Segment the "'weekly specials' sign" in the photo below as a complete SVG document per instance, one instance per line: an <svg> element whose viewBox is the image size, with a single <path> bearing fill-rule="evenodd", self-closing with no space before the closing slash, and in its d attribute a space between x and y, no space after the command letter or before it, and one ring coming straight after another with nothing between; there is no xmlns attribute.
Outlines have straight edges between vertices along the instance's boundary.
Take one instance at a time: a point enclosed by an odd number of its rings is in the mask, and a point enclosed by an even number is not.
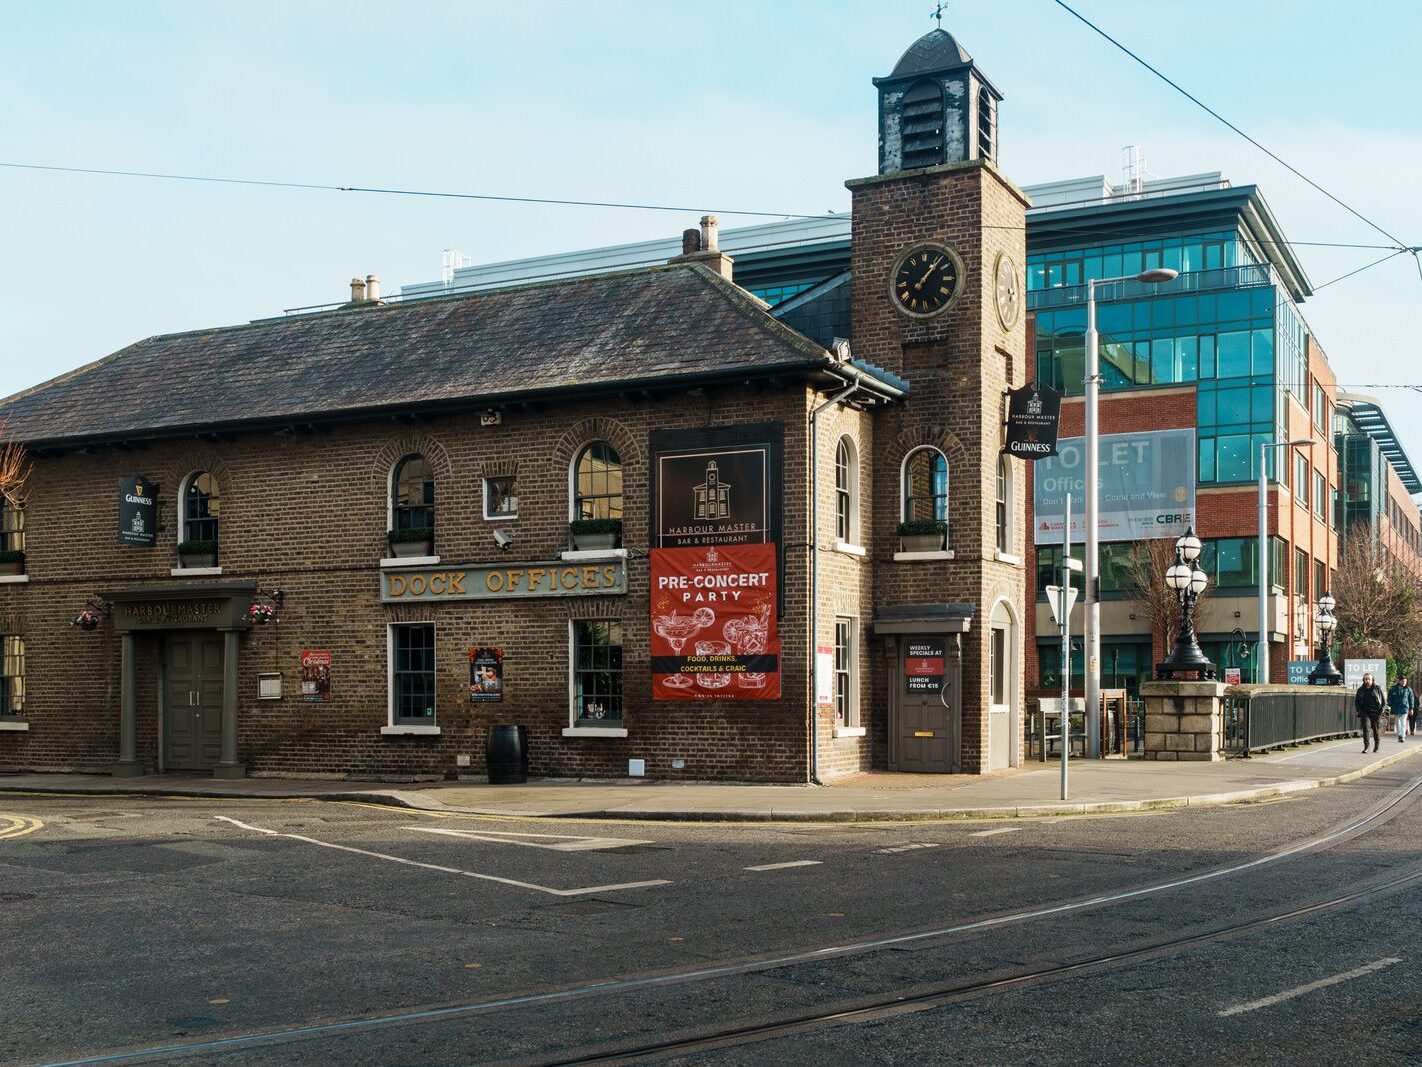
<svg viewBox="0 0 1422 1067"><path fill-rule="evenodd" d="M590 565L572 565L561 561L537 562L514 565L456 567L452 568L431 567L384 571L381 575L381 598L383 602L463 600L571 596L594 594L622 594L626 592L625 560L619 559Z"/></svg>

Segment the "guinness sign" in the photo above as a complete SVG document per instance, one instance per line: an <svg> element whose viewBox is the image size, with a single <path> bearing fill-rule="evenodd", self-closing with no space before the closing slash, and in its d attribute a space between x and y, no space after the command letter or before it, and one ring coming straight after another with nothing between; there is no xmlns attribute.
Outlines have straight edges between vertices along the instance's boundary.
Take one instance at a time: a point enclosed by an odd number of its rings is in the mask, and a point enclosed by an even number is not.
<svg viewBox="0 0 1422 1067"><path fill-rule="evenodd" d="M120 544L144 547L154 547L156 543L157 523L157 485L140 475L135 475L119 480L119 501L117 539Z"/></svg>
<svg viewBox="0 0 1422 1067"><path fill-rule="evenodd" d="M1045 458L1056 454L1061 401L1062 394L1048 386L1035 383L1008 392L1008 414L1003 452L1029 460Z"/></svg>

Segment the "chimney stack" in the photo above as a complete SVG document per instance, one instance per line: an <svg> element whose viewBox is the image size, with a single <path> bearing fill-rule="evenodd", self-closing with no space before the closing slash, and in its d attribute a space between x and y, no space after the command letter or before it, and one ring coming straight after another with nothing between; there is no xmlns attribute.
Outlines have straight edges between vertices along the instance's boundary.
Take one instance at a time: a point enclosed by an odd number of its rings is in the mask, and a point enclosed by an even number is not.
<svg viewBox="0 0 1422 1067"><path fill-rule="evenodd" d="M733 260L719 249L718 220L713 214L701 217L699 230L690 228L684 230L682 236L682 253L668 261L672 263L698 262L729 280L732 278Z"/></svg>
<svg viewBox="0 0 1422 1067"><path fill-rule="evenodd" d="M380 303L380 281L378 277L372 274L367 276L365 283L365 298L367 302L376 303Z"/></svg>
<svg viewBox="0 0 1422 1067"><path fill-rule="evenodd" d="M350 282L350 302L353 304L359 304L364 303L366 290L364 281L358 277L353 277Z"/></svg>

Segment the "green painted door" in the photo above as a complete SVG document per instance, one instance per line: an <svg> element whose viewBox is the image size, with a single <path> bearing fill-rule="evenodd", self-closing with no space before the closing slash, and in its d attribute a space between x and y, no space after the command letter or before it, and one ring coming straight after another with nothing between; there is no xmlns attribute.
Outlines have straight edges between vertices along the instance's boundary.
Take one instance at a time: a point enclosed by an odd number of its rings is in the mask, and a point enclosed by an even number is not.
<svg viewBox="0 0 1422 1067"><path fill-rule="evenodd" d="M220 635L207 633L175 633L168 636L166 644L166 663L165 768L173 770L207 770L215 767L220 758L223 691L223 643Z"/></svg>

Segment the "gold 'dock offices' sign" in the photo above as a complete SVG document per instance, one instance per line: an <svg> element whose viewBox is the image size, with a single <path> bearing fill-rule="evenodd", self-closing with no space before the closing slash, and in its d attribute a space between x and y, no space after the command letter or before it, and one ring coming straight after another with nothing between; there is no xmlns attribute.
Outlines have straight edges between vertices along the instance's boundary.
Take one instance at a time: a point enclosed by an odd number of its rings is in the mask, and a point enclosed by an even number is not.
<svg viewBox="0 0 1422 1067"><path fill-rule="evenodd" d="M461 567L427 567L382 571L381 576L381 601L386 602L412 602L624 594L627 589L625 559L613 559L585 565L561 561L534 562L511 565L481 565Z"/></svg>

